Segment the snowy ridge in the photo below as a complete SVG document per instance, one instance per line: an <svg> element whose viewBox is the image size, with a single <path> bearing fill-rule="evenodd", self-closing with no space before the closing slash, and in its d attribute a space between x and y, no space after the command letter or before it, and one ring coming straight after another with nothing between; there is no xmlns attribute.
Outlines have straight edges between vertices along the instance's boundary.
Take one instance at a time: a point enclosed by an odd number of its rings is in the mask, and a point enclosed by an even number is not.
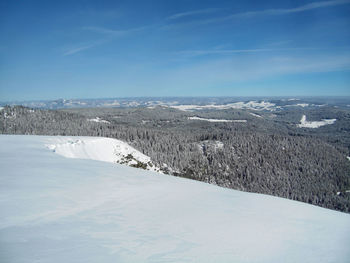
<svg viewBox="0 0 350 263"><path fill-rule="evenodd" d="M239 102L220 105L220 104L198 105L173 105L168 107L170 107L178 109L184 111L198 110L205 109L245 109L260 110L264 110L273 111L280 107L275 104L270 102L263 101L257 102L259 101L249 101L247 102Z"/></svg>
<svg viewBox="0 0 350 263"><path fill-rule="evenodd" d="M126 143L117 139L98 137L72 137L58 136L56 137L52 137L45 139L47 142L46 147L58 154L68 158L88 159L113 163L118 163L154 171L160 172L160 169L158 168L152 163L151 158L143 154Z"/></svg>
<svg viewBox="0 0 350 263"><path fill-rule="evenodd" d="M55 141L57 137L29 136L16 136L0 135L1 192L0 197L0 257L3 262L40 262L44 263L79 262L125 263L130 262L194 262L285 263L306 262L311 263L328 262L347 263L350 256L350 215L294 201L259 194L247 193L226 189L195 181L160 174L156 177L153 172L102 162L87 160L63 158L53 153L45 147L48 141ZM82 138L71 138L73 142Z"/></svg>
<svg viewBox="0 0 350 263"><path fill-rule="evenodd" d="M320 121L307 121L306 119L306 115L303 115L300 121L300 124L297 124L297 127L302 128L318 128L326 125L330 125L334 123L335 123L336 119L324 119Z"/></svg>
<svg viewBox="0 0 350 263"><path fill-rule="evenodd" d="M245 123L248 121L246 120L234 120L218 119L210 119L198 117L194 116L195 117L188 117L189 120L198 120L202 121L215 122L230 122L241 123Z"/></svg>

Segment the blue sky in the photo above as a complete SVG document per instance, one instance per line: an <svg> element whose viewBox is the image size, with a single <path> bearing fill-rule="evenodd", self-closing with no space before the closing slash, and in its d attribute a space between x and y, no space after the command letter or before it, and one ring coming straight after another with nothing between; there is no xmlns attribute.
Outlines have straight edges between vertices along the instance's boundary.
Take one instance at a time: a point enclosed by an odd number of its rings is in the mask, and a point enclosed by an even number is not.
<svg viewBox="0 0 350 263"><path fill-rule="evenodd" d="M350 96L350 0L310 1L190 1L77 1L6 1L0 0L0 101L67 98L91 98L157 96L284 96L323 95Z"/></svg>

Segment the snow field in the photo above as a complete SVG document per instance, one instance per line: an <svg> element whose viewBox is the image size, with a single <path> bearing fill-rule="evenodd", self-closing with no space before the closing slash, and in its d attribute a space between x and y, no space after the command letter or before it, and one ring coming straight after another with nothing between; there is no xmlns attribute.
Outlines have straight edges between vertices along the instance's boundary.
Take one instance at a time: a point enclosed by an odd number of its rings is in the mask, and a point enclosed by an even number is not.
<svg viewBox="0 0 350 263"><path fill-rule="evenodd" d="M262 262L276 263L313 262L348 262L350 255L350 215L298 202L265 195L240 192L186 179L165 175L101 161L66 158L47 148L46 144L58 145L57 139L65 141L61 138L41 136L16 136L0 135L0 257L3 262L140 262ZM79 145L82 137L69 137L73 144ZM97 140L103 144L105 140Z"/></svg>
<svg viewBox="0 0 350 263"><path fill-rule="evenodd" d="M300 124L297 124L297 127L302 128L318 128L326 125L330 125L335 123L336 119L324 119L320 121L307 121L306 119L306 115L303 115L300 121Z"/></svg>
<svg viewBox="0 0 350 263"><path fill-rule="evenodd" d="M198 117L194 116L196 117L188 117L189 120L198 120L202 121L215 122L230 122L241 123L245 123L248 121L246 120L234 120L218 119L210 119Z"/></svg>

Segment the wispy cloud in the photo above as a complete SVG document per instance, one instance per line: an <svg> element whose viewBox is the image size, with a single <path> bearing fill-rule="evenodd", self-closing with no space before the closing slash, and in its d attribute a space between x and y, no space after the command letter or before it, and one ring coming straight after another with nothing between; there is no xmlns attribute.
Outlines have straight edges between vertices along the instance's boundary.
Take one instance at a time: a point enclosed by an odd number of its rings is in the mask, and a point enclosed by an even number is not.
<svg viewBox="0 0 350 263"><path fill-rule="evenodd" d="M88 43L81 43L70 47L64 48L63 56L66 56L73 55L80 52L93 48L102 44L106 42L105 40L99 40L101 41L96 41Z"/></svg>
<svg viewBox="0 0 350 263"><path fill-rule="evenodd" d="M287 51L314 50L318 50L321 48L315 48L301 47L299 48L266 48L246 49L222 49L202 50L184 50L176 52L176 54L181 55L188 57L192 57L210 55L227 55L232 54L251 53L270 52Z"/></svg>
<svg viewBox="0 0 350 263"><path fill-rule="evenodd" d="M214 49L216 50L186 50L177 52L177 54L191 57L209 55L215 55L241 53L252 53L263 52L276 51L273 49L242 49L224 50L220 50Z"/></svg>
<svg viewBox="0 0 350 263"><path fill-rule="evenodd" d="M66 49L64 53L62 54L65 56L67 56L75 54L80 52L91 48L96 46L96 44L91 44L89 45L85 45L77 47Z"/></svg>
<svg viewBox="0 0 350 263"><path fill-rule="evenodd" d="M114 38L123 37L128 35L134 32L140 31L145 29L148 27L143 27L135 28L124 30L115 30L107 28L93 26L89 26L87 27L83 27L80 29L84 30L99 34L104 35L104 36L101 40L90 43L86 43L78 45L75 46L70 48L66 48L62 55L66 56L71 55L90 49L110 41Z"/></svg>
<svg viewBox="0 0 350 263"><path fill-rule="evenodd" d="M174 86L182 84L185 85L189 82L196 86L206 85L209 83L215 83L213 84L228 82L236 83L241 81L246 82L285 75L334 72L339 71L350 71L350 54L347 52L337 55L324 55L282 56L266 56L258 58L250 56L244 56L239 59L228 58L215 60L207 60L203 62L186 64L184 67L180 67L167 71L161 73L160 76L165 76L165 79ZM182 81L184 83L178 83Z"/></svg>
<svg viewBox="0 0 350 263"><path fill-rule="evenodd" d="M167 16L167 20L173 20L178 19L189 16L204 14L216 12L216 11L221 10L218 8L210 8L206 9L203 9L191 11L185 12L177 13L168 17Z"/></svg>
<svg viewBox="0 0 350 263"><path fill-rule="evenodd" d="M250 18L260 16L271 16L286 15L290 14L303 12L315 9L350 4L350 0L332 0L328 1L315 2L293 8L267 9L256 11L248 11L224 16L208 18L209 19L199 19L194 21L172 24L165 25L162 29L170 29L178 27L187 26L193 26L214 23L223 22L234 19L241 18Z"/></svg>
<svg viewBox="0 0 350 263"><path fill-rule="evenodd" d="M91 26L87 27L84 27L81 29L96 33L108 35L108 36L119 37L124 36L131 33L144 30L145 29L149 27L147 26L141 27L128 29L124 30L116 30L102 27Z"/></svg>
<svg viewBox="0 0 350 263"><path fill-rule="evenodd" d="M279 9L267 9L259 11L251 11L240 13L234 14L226 17L226 19L234 18L239 17L249 17L261 15L281 15L295 13L303 12L315 9L333 6L341 5L345 4L349 4L350 2L349 0L332 0L334 1L329 1L315 2L311 3L301 6L293 8Z"/></svg>

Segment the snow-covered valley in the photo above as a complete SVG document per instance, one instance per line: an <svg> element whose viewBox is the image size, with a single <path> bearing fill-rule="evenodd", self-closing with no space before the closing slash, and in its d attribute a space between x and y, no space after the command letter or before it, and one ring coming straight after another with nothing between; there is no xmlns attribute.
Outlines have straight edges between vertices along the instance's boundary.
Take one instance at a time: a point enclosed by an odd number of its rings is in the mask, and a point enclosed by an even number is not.
<svg viewBox="0 0 350 263"><path fill-rule="evenodd" d="M61 151L56 137L38 136L20 136L0 135L0 144L1 189L0 196L0 257L2 262L318 262L347 262L350 257L350 215L294 201L258 194L240 192L190 180L132 168L127 166L92 160L66 158L52 151L46 145L56 145L55 151ZM69 137L75 143L82 138Z"/></svg>

